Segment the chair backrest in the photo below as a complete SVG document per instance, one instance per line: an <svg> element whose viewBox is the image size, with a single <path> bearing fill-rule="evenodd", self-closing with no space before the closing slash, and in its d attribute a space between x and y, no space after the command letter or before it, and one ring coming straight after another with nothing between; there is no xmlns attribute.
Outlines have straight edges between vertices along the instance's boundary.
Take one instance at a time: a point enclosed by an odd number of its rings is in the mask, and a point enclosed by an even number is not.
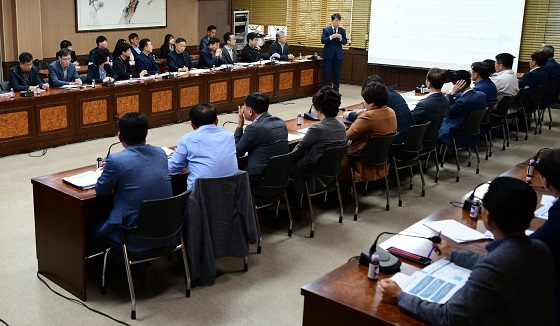
<svg viewBox="0 0 560 326"><path fill-rule="evenodd" d="M444 118L444 116L440 116L442 117L433 118L427 128L424 134L423 141L424 142L433 142L437 141L438 137L438 132Z"/></svg>
<svg viewBox="0 0 560 326"><path fill-rule="evenodd" d="M518 93L515 97L513 102L511 105L511 107L516 109L519 108L523 107L524 103L525 96L526 94L527 88L521 88Z"/></svg>
<svg viewBox="0 0 560 326"><path fill-rule="evenodd" d="M490 116L494 110L497 102L495 101L491 101L493 102L486 102L486 109L481 122L482 125L486 125L489 124L490 120Z"/></svg>
<svg viewBox="0 0 560 326"><path fill-rule="evenodd" d="M547 89L548 85L539 85L534 92L531 97L530 103L532 108L536 108L540 103L543 97L543 96Z"/></svg>
<svg viewBox="0 0 560 326"><path fill-rule="evenodd" d="M389 155L389 149L396 135L395 133L391 135L377 136L373 136L369 138L366 145L359 154L356 158L360 163L368 165L381 165L386 163Z"/></svg>
<svg viewBox="0 0 560 326"><path fill-rule="evenodd" d="M480 133L480 128L482 120L487 111L487 109L479 111L471 112L467 118L462 128L457 131L457 133L459 133L463 135L479 135Z"/></svg>
<svg viewBox="0 0 560 326"><path fill-rule="evenodd" d="M512 96L505 96L500 99L500 100L496 106L495 110L492 113L492 115L503 117L507 116L508 111L509 109L512 105L516 97Z"/></svg>
<svg viewBox="0 0 560 326"><path fill-rule="evenodd" d="M190 192L188 191L173 197L163 199L149 200L145 200L141 205L138 220L138 227L130 231L136 237L151 239L158 239L171 237L181 231L185 209Z"/></svg>
<svg viewBox="0 0 560 326"><path fill-rule="evenodd" d="M429 120L428 122L421 124L411 126L408 132L402 147L401 150L408 152L420 152L423 147L423 142L425 133L431 123Z"/></svg>
<svg viewBox="0 0 560 326"><path fill-rule="evenodd" d="M87 74L80 74L79 77L81 80L83 84L85 84L87 79Z"/></svg>
<svg viewBox="0 0 560 326"><path fill-rule="evenodd" d="M553 101L557 99L558 97L558 92L560 85L560 81L553 81L547 85L547 87L542 97L543 100L549 100Z"/></svg>
<svg viewBox="0 0 560 326"><path fill-rule="evenodd" d="M11 90L9 88L9 81L5 81L0 83L0 87L2 91L7 91Z"/></svg>
<svg viewBox="0 0 560 326"><path fill-rule="evenodd" d="M348 145L343 145L345 146L331 147L326 149L318 160L317 167L311 171L313 175L320 177L335 177L339 174L341 166L342 160L346 152Z"/></svg>
<svg viewBox="0 0 560 326"><path fill-rule="evenodd" d="M286 187L288 183L290 166L292 159L292 153L286 153L288 154L279 155L271 157L269 161L263 170L263 179L258 182L258 187L271 188L281 188Z"/></svg>

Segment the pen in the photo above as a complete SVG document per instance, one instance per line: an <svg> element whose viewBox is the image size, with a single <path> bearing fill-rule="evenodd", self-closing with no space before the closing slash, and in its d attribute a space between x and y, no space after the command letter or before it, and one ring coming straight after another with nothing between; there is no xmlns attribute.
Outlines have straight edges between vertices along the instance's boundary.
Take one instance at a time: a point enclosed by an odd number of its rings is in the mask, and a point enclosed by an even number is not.
<svg viewBox="0 0 560 326"><path fill-rule="evenodd" d="M427 257L427 258L431 258L430 257L434 250L434 246L433 245ZM439 231L438 236L439 238L441 235L441 231Z"/></svg>

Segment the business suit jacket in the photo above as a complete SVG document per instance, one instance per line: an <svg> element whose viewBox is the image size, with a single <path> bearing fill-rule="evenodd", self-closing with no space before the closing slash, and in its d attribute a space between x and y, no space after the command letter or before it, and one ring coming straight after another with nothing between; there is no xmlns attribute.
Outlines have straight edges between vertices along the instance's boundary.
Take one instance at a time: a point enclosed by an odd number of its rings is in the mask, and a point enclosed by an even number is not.
<svg viewBox="0 0 560 326"><path fill-rule="evenodd" d="M188 51L185 51L180 54L179 54L175 51L171 51L167 56L167 63L169 68L171 72L177 72L179 68L183 68L184 65L190 69L192 68L192 64L190 59L190 55Z"/></svg>
<svg viewBox="0 0 560 326"><path fill-rule="evenodd" d="M42 87L43 83L39 75L38 69L34 65L29 72L30 73L25 74L20 67L18 63L15 67L10 68L9 83L9 87L14 89L14 91L25 91L29 90L29 86L37 86Z"/></svg>
<svg viewBox="0 0 560 326"><path fill-rule="evenodd" d="M119 79L124 80L129 79L132 74L133 79L134 78L138 78L139 77L139 73L135 73L133 72L129 62L128 58L124 60L119 56L117 56L114 61L113 65L113 69L116 74L117 74L118 78Z"/></svg>
<svg viewBox="0 0 560 326"><path fill-rule="evenodd" d="M198 68L210 68L213 66L219 66L221 65L221 61L220 57L217 56L210 52L210 49L211 48L207 47L200 51L199 56L199 61Z"/></svg>
<svg viewBox="0 0 560 326"><path fill-rule="evenodd" d="M463 126L470 113L473 112L484 110L486 106L486 95L482 92L472 89L463 93L462 96L457 99L453 99L449 109L449 113L443 122L438 132L438 137L441 142L447 146L451 147L452 145L451 128L459 128ZM464 147L464 139L461 137L456 137L457 147Z"/></svg>
<svg viewBox="0 0 560 326"><path fill-rule="evenodd" d="M135 68L137 72L139 72L143 70L146 70L148 75L153 75L161 73L159 67L155 61L154 57L151 55L149 56L145 55L142 51L135 59Z"/></svg>
<svg viewBox="0 0 560 326"><path fill-rule="evenodd" d="M331 40L330 36L334 34L333 26L328 26L323 29L321 39L321 43L325 44L322 52L321 57L326 60L331 60L336 59L342 62L343 58L342 44L343 45L347 43L346 33L344 28L340 27L339 26L338 31L342 36L342 41L337 38Z"/></svg>
<svg viewBox="0 0 560 326"><path fill-rule="evenodd" d="M96 54L98 50L98 47L96 47L91 50L90 49L88 60L88 64L94 64L95 61L94 60ZM110 53L109 57L111 62L112 61L114 60L112 53Z"/></svg>
<svg viewBox="0 0 560 326"><path fill-rule="evenodd" d="M397 123L395 111L385 105L384 107L378 108L376 107L360 114L354 123L348 129L346 133L347 140L353 141L348 148L348 153L358 153L364 148L371 136L384 135L389 135L397 132ZM357 161L355 167L356 181L373 181L385 177L388 173L387 166L363 166ZM341 171L339 179L345 181L351 181L350 166L347 155L342 162Z"/></svg>
<svg viewBox="0 0 560 326"><path fill-rule="evenodd" d="M224 64L234 64L238 62L237 51L235 47L232 52L233 56L232 56L225 46L223 47L222 48L222 55L221 62Z"/></svg>
<svg viewBox="0 0 560 326"><path fill-rule="evenodd" d="M560 80L560 64L557 63L554 58L550 58L547 62L543 68L548 72L550 82Z"/></svg>
<svg viewBox="0 0 560 326"><path fill-rule="evenodd" d="M74 50L71 50L71 62L73 63L77 61L77 56ZM56 52L55 58L58 58L60 56L60 52L58 52L60 51Z"/></svg>
<svg viewBox="0 0 560 326"><path fill-rule="evenodd" d="M496 86L489 77L485 79L481 79L483 80L476 82L474 87L472 88L475 90L483 92L486 96L486 102L493 102L497 101L497 90Z"/></svg>
<svg viewBox="0 0 560 326"><path fill-rule="evenodd" d="M244 130L241 128L236 128L234 135L236 144L236 149L238 157L245 155L248 151L248 160L247 171L252 178L260 176L264 168L272 156L280 155L288 153L288 133L286 124L283 119L271 115L267 111L260 115L256 121L249 125Z"/></svg>
<svg viewBox="0 0 560 326"><path fill-rule="evenodd" d="M557 199L548 211L548 219L542 226L529 236L529 238L539 240L545 243L550 250L553 258L556 272L556 284L555 291L557 320L560 321L560 247L560 200Z"/></svg>
<svg viewBox="0 0 560 326"><path fill-rule="evenodd" d="M145 200L172 197L171 183L168 168L167 157L162 148L144 144L130 145L121 152L111 153L108 157L102 173L97 182L95 189L97 195L108 196L114 193L113 207L107 220L97 232L97 236L105 236L117 243L121 243L118 225L131 227L136 225L141 204ZM162 241L149 241L132 237L128 239L130 250L145 250L171 244L173 239L166 239Z"/></svg>
<svg viewBox="0 0 560 326"><path fill-rule="evenodd" d="M199 47L199 51L201 51L206 48L208 47L209 43L209 38L206 36L204 37L200 40Z"/></svg>
<svg viewBox="0 0 560 326"><path fill-rule="evenodd" d="M259 51L255 48L253 48L247 44L246 44L242 50L241 56L242 55L241 61L244 62L255 62L260 60L261 58Z"/></svg>
<svg viewBox="0 0 560 326"><path fill-rule="evenodd" d="M549 83L549 76L547 71L543 67L538 67L524 74L524 75L519 81L519 88L521 89L527 87L529 87L526 92L524 102L526 113L531 113L535 111L536 107L531 107L531 98L537 87L541 85L545 85Z"/></svg>
<svg viewBox="0 0 560 326"><path fill-rule="evenodd" d="M407 104L405 99L396 91L392 87L387 87L388 93L388 101L386 105L394 111L396 116L397 122L397 131L400 133L394 138L394 143L401 144L406 138L408 131L414 122L414 117Z"/></svg>
<svg viewBox="0 0 560 326"><path fill-rule="evenodd" d="M398 306L407 313L431 325L555 325L554 298L554 268L550 252L542 242L528 239L525 235L498 240L487 245L488 255L483 255L465 251L454 251L451 258L453 263L472 271L465 285L460 289L444 304L431 303L404 292L398 299Z"/></svg>
<svg viewBox="0 0 560 326"><path fill-rule="evenodd" d="M59 87L65 85L69 85L73 81L79 78L74 64L71 62L67 68L67 75L64 79L64 71L62 66L59 60L53 62L48 66L49 76L49 85L53 87Z"/></svg>
<svg viewBox="0 0 560 326"><path fill-rule="evenodd" d="M448 115L450 104L449 99L444 95L440 92L430 94L428 97L427 97L416 104L415 108L412 112L414 117L414 124L422 124L426 122L430 121L435 118L444 117Z"/></svg>
<svg viewBox="0 0 560 326"><path fill-rule="evenodd" d="M285 43L283 49L282 47L278 41L274 41L271 45L269 50L269 54L272 56L274 53L278 53L280 56L279 60L289 60L288 55L290 54L289 47L287 42Z"/></svg>
<svg viewBox="0 0 560 326"><path fill-rule="evenodd" d="M346 129L344 124L335 117L328 117L318 123L311 125L302 140L297 144L292 153L294 186L296 193L302 193L305 191L304 180L304 176L307 175L309 184L311 187L310 191L315 191L316 183L320 181L310 173L304 174L304 170L312 171L317 165L319 159L327 148L342 146L346 144Z"/></svg>
<svg viewBox="0 0 560 326"><path fill-rule="evenodd" d="M88 70L87 74L86 83L91 83L94 79L96 83L102 83L103 81L100 77L99 66L92 64L88 66ZM111 77L116 80L118 79L118 76L108 63L103 66L103 68L108 76Z"/></svg>

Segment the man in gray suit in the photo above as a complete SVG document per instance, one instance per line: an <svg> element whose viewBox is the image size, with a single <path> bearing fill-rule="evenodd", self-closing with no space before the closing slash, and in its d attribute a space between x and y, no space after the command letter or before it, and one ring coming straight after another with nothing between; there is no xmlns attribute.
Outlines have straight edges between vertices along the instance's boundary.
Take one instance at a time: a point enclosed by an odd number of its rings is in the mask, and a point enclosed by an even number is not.
<svg viewBox="0 0 560 326"><path fill-rule="evenodd" d="M235 36L232 32L228 32L224 34L223 38L225 43L223 47L222 48L222 55L221 60L223 64L234 64L238 62L237 53L236 40Z"/></svg>
<svg viewBox="0 0 560 326"><path fill-rule="evenodd" d="M269 103L269 99L267 95L256 92L247 96L244 105L239 107L238 124L234 134L236 145L236 149L238 157L244 156L248 152L248 161L246 170L252 180L260 179L262 171L272 156L280 155L288 153L288 133L286 124L284 120L273 116L268 113ZM245 119L253 122L243 130Z"/></svg>
<svg viewBox="0 0 560 326"><path fill-rule="evenodd" d="M62 48L58 53L58 60L53 62L48 66L49 74L49 82L50 86L55 87L60 87L64 85L81 85L82 82L77 73L75 65L71 61L71 50L67 48Z"/></svg>
<svg viewBox="0 0 560 326"><path fill-rule="evenodd" d="M427 74L425 83L430 90L430 94L425 98L415 105L415 109L412 111L415 124L421 124L432 120L433 119L447 116L449 111L450 103L448 98L442 94L441 90L446 80L446 74L445 70L438 68L431 68Z"/></svg>
<svg viewBox="0 0 560 326"><path fill-rule="evenodd" d="M278 31L276 34L276 41L272 43L270 47L269 52L271 58L275 58L279 60L293 60L294 56L290 53L288 43L286 42L287 38L286 34L282 31Z"/></svg>
<svg viewBox="0 0 560 326"><path fill-rule="evenodd" d="M395 281L386 278L379 282L383 301L397 305L403 310L429 324L440 325L556 325L554 297L555 272L551 253L545 244L538 240L530 239L524 234L534 216L534 210L537 204L537 196L531 186L520 180L510 177L498 177L492 181L482 201L481 217L486 228L494 234L494 241L486 246L488 254L480 254L468 251L453 251L446 241L434 245L435 251L457 265L472 270L466 284L460 289L444 304L432 303L402 291Z"/></svg>

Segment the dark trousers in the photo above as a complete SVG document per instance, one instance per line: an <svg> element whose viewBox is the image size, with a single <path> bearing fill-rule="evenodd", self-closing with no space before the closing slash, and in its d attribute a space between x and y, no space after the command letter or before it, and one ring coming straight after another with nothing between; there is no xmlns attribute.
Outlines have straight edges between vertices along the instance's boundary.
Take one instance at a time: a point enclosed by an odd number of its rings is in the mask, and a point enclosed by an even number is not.
<svg viewBox="0 0 560 326"><path fill-rule="evenodd" d="M340 74L342 66L343 60L339 60L335 57L332 59L323 59L323 81L322 86L331 86L330 80L331 70L333 74L333 89L339 92L340 80Z"/></svg>

